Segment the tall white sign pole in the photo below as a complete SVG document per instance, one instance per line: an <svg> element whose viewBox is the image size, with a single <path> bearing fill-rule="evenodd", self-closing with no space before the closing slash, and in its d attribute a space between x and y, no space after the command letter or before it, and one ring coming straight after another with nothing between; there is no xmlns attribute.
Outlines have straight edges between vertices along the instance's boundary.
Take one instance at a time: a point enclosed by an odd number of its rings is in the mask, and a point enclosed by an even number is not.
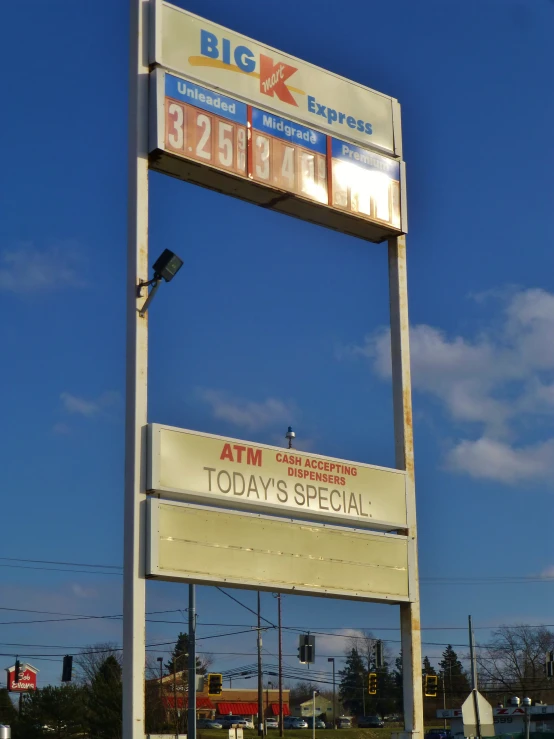
<svg viewBox="0 0 554 739"><path fill-rule="evenodd" d="M415 497L414 459L409 338L409 326L406 257L406 240L404 236L389 239L389 283L394 423L396 468L407 471L407 513L408 535L409 581L410 603L400 604L402 654L403 666L404 726L406 733L416 738L423 737L423 703L421 669L420 605L417 550L417 531Z"/></svg>
<svg viewBox="0 0 554 739"><path fill-rule="evenodd" d="M140 318L138 311L145 299L137 297L137 283L148 279L148 36L149 0L130 0L130 73L129 96L128 225L127 309L126 403L124 519L123 660L123 739L144 739L145 677L145 582L144 570L146 463L147 385L148 336L147 314Z"/></svg>

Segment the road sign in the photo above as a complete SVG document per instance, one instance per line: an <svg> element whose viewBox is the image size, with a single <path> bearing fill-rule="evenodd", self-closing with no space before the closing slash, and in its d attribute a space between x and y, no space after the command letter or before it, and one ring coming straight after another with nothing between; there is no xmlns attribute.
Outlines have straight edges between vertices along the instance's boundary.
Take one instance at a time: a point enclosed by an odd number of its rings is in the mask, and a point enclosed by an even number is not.
<svg viewBox="0 0 554 739"><path fill-rule="evenodd" d="M317 521L322 520L385 531L397 531L406 528L406 474L402 471L353 462L229 438L155 424L149 426L149 458L147 488L152 492L167 493L192 501L259 512L274 512Z"/></svg>
<svg viewBox="0 0 554 739"><path fill-rule="evenodd" d="M462 705L462 713L465 737L490 737L495 736L494 720L492 707L485 697L476 690L473 690Z"/></svg>

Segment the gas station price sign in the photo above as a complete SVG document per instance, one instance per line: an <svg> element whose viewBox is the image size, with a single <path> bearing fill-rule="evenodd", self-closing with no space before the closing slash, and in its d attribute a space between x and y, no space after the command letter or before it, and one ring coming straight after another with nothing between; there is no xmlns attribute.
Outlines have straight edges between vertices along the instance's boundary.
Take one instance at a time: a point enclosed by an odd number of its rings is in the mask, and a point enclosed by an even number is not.
<svg viewBox="0 0 554 739"><path fill-rule="evenodd" d="M331 136L316 129L228 96L158 68L151 73L151 91L150 168L214 189L378 242L406 230L403 202L403 164L400 160Z"/></svg>
<svg viewBox="0 0 554 739"><path fill-rule="evenodd" d="M193 84L166 74L165 115L165 144L168 151L238 174L246 175L246 108L244 104L221 95L216 94Z"/></svg>

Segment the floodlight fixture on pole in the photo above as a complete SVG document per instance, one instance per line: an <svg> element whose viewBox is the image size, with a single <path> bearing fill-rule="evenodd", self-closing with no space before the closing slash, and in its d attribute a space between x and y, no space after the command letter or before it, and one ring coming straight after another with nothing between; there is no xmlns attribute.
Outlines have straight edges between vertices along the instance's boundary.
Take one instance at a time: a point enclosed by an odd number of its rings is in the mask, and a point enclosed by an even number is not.
<svg viewBox="0 0 554 739"><path fill-rule="evenodd" d="M137 297L141 297L142 293L142 288L153 285L144 304L138 313L142 317L146 314L147 310L157 291L162 280L170 282L183 265L183 261L169 249L165 249L153 265L154 276L151 280L145 281L140 281L137 287Z"/></svg>
<svg viewBox="0 0 554 739"><path fill-rule="evenodd" d="M290 449L294 448L292 446L292 442L296 435L291 426L289 426L287 432L285 436L286 439L288 439L288 448Z"/></svg>

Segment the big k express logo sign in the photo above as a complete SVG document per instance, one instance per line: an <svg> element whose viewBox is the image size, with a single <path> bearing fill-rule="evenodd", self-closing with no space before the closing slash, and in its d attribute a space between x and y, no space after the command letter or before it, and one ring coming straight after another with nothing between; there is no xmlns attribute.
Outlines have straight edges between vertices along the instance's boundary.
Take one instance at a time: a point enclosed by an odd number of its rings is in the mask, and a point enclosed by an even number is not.
<svg viewBox="0 0 554 739"><path fill-rule="evenodd" d="M396 100L338 76L196 16L161 0L155 0L151 62L197 82L204 82L244 101L274 110L330 132L339 137L347 137L365 145L375 146L396 155L393 120L395 112L399 117L399 107Z"/></svg>

